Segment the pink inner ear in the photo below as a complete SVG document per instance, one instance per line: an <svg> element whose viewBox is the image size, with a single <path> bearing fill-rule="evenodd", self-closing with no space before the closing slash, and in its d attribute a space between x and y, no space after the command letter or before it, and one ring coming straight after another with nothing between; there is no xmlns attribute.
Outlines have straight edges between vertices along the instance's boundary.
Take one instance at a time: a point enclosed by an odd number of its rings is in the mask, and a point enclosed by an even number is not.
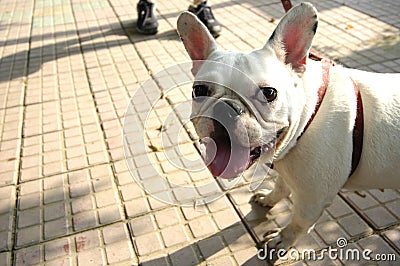
<svg viewBox="0 0 400 266"><path fill-rule="evenodd" d="M292 27L288 26L286 30L285 30L283 42L285 46L286 52L286 63L290 63L294 66L298 65L304 58L305 43L302 39L301 29L299 27L295 26Z"/></svg>
<svg viewBox="0 0 400 266"><path fill-rule="evenodd" d="M287 26L284 33L283 43L285 47L286 53L286 57L285 61L288 65L289 62L295 69L305 64L306 60L305 56L306 52L306 43L303 39L302 31L305 29L301 29L300 25L295 26Z"/></svg>
<svg viewBox="0 0 400 266"><path fill-rule="evenodd" d="M206 60L207 55L208 55L211 44L208 40L207 42L207 36L202 36L202 32L197 31L193 29L189 34L190 35L186 37L188 41L186 43L184 39L184 41L186 46L186 48L192 60Z"/></svg>
<svg viewBox="0 0 400 266"><path fill-rule="evenodd" d="M205 50L207 46L205 43L206 42L202 37L201 35L195 32L190 37L192 41L188 44L188 51L191 58L193 62L193 66L191 71L194 76L196 75L201 66L203 62L201 61L206 60L206 55L208 51Z"/></svg>

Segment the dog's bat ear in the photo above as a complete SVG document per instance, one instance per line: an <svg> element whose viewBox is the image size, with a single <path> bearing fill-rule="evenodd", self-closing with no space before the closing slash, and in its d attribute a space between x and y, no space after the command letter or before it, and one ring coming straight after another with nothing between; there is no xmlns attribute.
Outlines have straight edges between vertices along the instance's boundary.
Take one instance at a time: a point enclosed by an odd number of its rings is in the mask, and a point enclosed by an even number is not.
<svg viewBox="0 0 400 266"><path fill-rule="evenodd" d="M272 48L280 59L287 64L291 64L294 70L298 72L303 72L305 69L306 59L312 43L312 41L315 35L318 24L318 18L316 9L309 3L301 3L290 10L281 20L265 46L266 48L268 46Z"/></svg>
<svg viewBox="0 0 400 266"><path fill-rule="evenodd" d="M193 61L202 60L206 60L213 51L217 49L217 45L214 39L204 24L193 14L189 12L185 11L179 17L177 22L177 26L178 32L189 55ZM194 69L199 69L199 62L194 62Z"/></svg>

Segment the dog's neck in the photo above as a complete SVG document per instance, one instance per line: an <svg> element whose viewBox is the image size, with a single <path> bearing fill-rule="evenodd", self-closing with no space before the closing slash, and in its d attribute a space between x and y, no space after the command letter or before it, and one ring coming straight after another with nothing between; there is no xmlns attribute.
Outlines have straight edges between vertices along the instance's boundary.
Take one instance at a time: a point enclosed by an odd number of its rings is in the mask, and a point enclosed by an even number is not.
<svg viewBox="0 0 400 266"><path fill-rule="evenodd" d="M322 67L322 82L320 88L319 86L318 95L318 100L315 106L315 109L303 130L302 135L305 132L313 120L319 109L320 105L321 105L325 95L328 86L329 80L329 76L330 68L334 66L336 64L330 59L323 58L319 61L321 61ZM302 136L300 135L299 139Z"/></svg>
<svg viewBox="0 0 400 266"><path fill-rule="evenodd" d="M314 115L319 101L319 96L318 92L320 89L322 84L329 82L329 76L327 81L323 81L323 68L321 62L308 59L306 71L301 74L302 87L297 88L304 91L305 98L299 98L298 101L300 115L294 115L288 119L292 120L289 121L290 125L283 139L277 143L274 156L274 160L280 160L295 146L298 140L308 126Z"/></svg>

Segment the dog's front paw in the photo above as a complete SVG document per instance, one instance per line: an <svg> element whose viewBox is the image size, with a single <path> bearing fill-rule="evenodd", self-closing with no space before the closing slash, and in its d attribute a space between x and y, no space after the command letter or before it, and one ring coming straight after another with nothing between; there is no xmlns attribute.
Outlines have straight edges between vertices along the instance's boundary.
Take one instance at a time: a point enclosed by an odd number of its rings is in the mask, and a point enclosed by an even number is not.
<svg viewBox="0 0 400 266"><path fill-rule="evenodd" d="M263 242L268 246L269 250L273 250L272 249L276 251L284 247L282 247L281 229L275 229L269 231L264 234L264 238Z"/></svg>
<svg viewBox="0 0 400 266"><path fill-rule="evenodd" d="M271 230L264 234L264 241L263 241L267 246L269 251L273 251L278 254L282 256L283 255L291 248L293 243L293 239L285 234L285 230L277 229L273 229L275 230Z"/></svg>
<svg viewBox="0 0 400 266"><path fill-rule="evenodd" d="M254 202L255 202L264 207L273 207L280 199L279 200L273 197L273 191L268 189L261 189L255 193L254 198L253 196Z"/></svg>
<svg viewBox="0 0 400 266"><path fill-rule="evenodd" d="M266 260L275 265L275 262L283 258L285 258L285 256L287 252L290 248L290 246L286 246L284 241L282 241L281 233L281 229L273 229L275 230L271 230L264 234L264 238L263 243L264 248L263 248L260 256L263 255L261 258Z"/></svg>

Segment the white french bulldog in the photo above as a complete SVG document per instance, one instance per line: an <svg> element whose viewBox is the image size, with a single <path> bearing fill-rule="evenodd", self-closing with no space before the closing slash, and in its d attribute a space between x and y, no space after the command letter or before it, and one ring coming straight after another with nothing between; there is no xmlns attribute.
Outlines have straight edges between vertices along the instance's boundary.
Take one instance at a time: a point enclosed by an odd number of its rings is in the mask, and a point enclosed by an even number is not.
<svg viewBox="0 0 400 266"><path fill-rule="evenodd" d="M249 53L225 51L220 49L204 25L193 14L185 12L178 18L178 31L193 62L194 76L192 121L199 136L206 148L206 164L215 177L234 178L251 166L256 161L267 162L269 157L274 159L274 169L280 174L273 191L261 190L255 196L256 201L265 206L271 206L291 194L293 201L293 217L287 227L266 237L269 248L288 249L313 226L324 210L332 201L341 188L355 189L400 188L400 175L397 167L400 162L400 74L380 74L348 69L341 66L323 66L323 62L308 59L308 55L318 22L316 9L310 3L303 3L294 7L284 16L263 48ZM357 119L361 119L362 151L353 170L352 163L356 139L353 135ZM321 97L319 93L325 82L325 96Z"/></svg>

